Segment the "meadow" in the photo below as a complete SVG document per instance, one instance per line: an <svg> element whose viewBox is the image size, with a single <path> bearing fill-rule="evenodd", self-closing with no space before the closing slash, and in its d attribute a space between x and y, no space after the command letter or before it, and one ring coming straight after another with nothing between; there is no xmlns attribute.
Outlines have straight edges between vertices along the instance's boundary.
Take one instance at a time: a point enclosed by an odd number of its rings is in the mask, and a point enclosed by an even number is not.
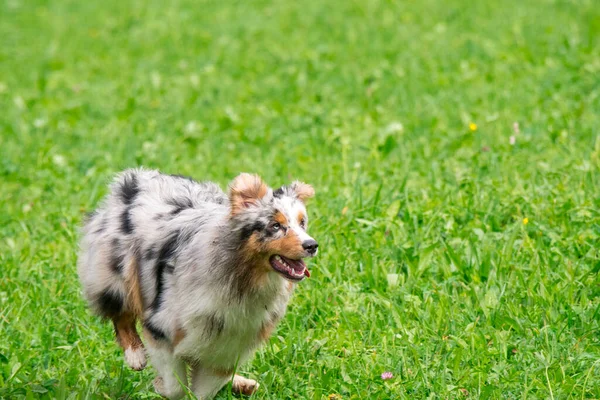
<svg viewBox="0 0 600 400"><path fill-rule="evenodd" d="M312 277L299 285L286 315L271 339L241 371L262 384L254 399L600 399L600 8L594 0L387 1L381 0L224 1L208 0L57 1L3 0L0 4L0 399L159 398L152 389L153 371L133 372L125 366L110 325L91 315L82 299L75 267L80 223L106 193L106 185L116 171L140 165L226 184L241 171L256 172L274 187L296 178L312 183L317 193L309 206L310 232L320 243L320 254L311 264ZM217 398L233 398L226 388Z"/></svg>

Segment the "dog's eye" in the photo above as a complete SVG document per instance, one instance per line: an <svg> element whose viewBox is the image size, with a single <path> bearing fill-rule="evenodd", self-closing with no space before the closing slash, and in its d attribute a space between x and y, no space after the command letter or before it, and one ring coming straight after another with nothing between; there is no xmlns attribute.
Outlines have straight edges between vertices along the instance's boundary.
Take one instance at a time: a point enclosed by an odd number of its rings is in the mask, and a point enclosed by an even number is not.
<svg viewBox="0 0 600 400"><path fill-rule="evenodd" d="M306 219L302 218L300 222L300 226L303 228L306 228Z"/></svg>
<svg viewBox="0 0 600 400"><path fill-rule="evenodd" d="M272 223L271 229L274 231L279 231L281 228L281 224L279 223L274 223L273 225Z"/></svg>

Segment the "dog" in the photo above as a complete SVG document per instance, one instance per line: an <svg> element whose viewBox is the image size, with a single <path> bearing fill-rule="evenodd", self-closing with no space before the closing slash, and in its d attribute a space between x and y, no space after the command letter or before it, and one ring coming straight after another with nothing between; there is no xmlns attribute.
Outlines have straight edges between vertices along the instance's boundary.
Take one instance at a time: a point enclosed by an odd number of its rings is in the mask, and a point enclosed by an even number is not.
<svg viewBox="0 0 600 400"><path fill-rule="evenodd" d="M234 374L236 367L248 359L260 344L265 342L283 315L296 284L311 275L303 259L317 255L318 243L307 233L308 221L305 203L315 192L310 185L297 181L274 190L268 187L257 175L242 173L231 182L227 195L213 182L198 182L190 178L144 169L130 169L119 174L110 186L110 191L99 208L84 222L78 268L84 296L95 313L113 322L117 341L123 349L126 362L134 371L146 367L146 350L158 374L153 383L158 394L171 399L183 397L188 386L199 399L210 399L231 380L233 392L251 395L260 386L256 381ZM144 345L136 329L138 319L143 327ZM188 366L191 370L191 386L188 381Z"/></svg>

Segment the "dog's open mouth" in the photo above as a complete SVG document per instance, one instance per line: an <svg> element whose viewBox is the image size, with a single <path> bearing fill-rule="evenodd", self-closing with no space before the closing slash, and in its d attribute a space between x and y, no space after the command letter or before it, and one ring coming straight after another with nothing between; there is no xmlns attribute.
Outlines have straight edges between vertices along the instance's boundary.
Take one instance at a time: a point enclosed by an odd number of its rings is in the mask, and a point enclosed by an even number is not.
<svg viewBox="0 0 600 400"><path fill-rule="evenodd" d="M270 258L270 263L273 268L278 272L288 279L295 281L300 281L305 277L310 277L310 274L303 260L292 260L279 255L275 255Z"/></svg>

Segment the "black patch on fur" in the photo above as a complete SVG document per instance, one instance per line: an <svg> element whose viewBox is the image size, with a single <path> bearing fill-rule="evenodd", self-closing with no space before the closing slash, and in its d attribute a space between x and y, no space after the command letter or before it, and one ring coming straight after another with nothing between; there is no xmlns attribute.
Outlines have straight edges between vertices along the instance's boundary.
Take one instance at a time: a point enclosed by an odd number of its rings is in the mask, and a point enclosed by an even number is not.
<svg viewBox="0 0 600 400"><path fill-rule="evenodd" d="M85 226L86 225L92 222L93 219L98 215L98 211L96 210L92 211L85 214L84 221Z"/></svg>
<svg viewBox="0 0 600 400"><path fill-rule="evenodd" d="M107 222L106 218L105 218L100 221L100 225L96 231L94 231L94 234L99 234L105 231L105 230L107 226Z"/></svg>
<svg viewBox="0 0 600 400"><path fill-rule="evenodd" d="M102 292L98 298L97 302L101 315L106 318L113 318L117 316L121 313L123 305L123 300L122 296L118 293L114 292L109 289L107 289Z"/></svg>
<svg viewBox="0 0 600 400"><path fill-rule="evenodd" d="M274 236L279 232L272 229L267 229L266 231L265 229L264 236L266 238L270 238ZM283 229L285 228L281 228L279 229Z"/></svg>
<svg viewBox="0 0 600 400"><path fill-rule="evenodd" d="M121 185L121 191L120 196L123 203L127 205L131 205L135 199L139 192L138 180L136 175L132 173L124 175Z"/></svg>
<svg viewBox="0 0 600 400"><path fill-rule="evenodd" d="M111 244L111 248L110 267L113 272L120 274L122 273L124 266L124 256L120 253L120 249L119 247L120 243L117 238L113 238Z"/></svg>
<svg viewBox="0 0 600 400"><path fill-rule="evenodd" d="M279 321L281 317L279 313L276 311L272 311L270 314L270 320L273 322L277 322Z"/></svg>
<svg viewBox="0 0 600 400"><path fill-rule="evenodd" d="M245 241L249 239L253 232L257 231L261 231L265 229L266 225L260 221L256 221L251 224L246 225L242 227L241 231L240 236L241 241Z"/></svg>
<svg viewBox="0 0 600 400"><path fill-rule="evenodd" d="M153 339L158 340L166 340L167 338L166 333L162 331L162 330L158 328L149 321L144 321L143 326L152 335Z"/></svg>
<svg viewBox="0 0 600 400"><path fill-rule="evenodd" d="M175 254L176 248L186 243L190 238L191 234L178 231L173 233L162 246L159 252L155 269L156 279L156 294L154 300L151 305L152 309L155 311L159 310L163 300L163 295L165 280L164 273L173 273L174 269L174 265L172 263L172 259Z"/></svg>
<svg viewBox="0 0 600 400"><path fill-rule="evenodd" d="M169 238L161 248L155 269L156 281L156 294L151 306L156 311L161 307L165 280L164 274L168 270L167 265L170 258L174 253L177 242L177 235L174 235Z"/></svg>
<svg viewBox="0 0 600 400"><path fill-rule="evenodd" d="M194 228L197 232L199 230L206 224L207 220L207 216L205 215L198 215L190 222L193 223Z"/></svg>
<svg viewBox="0 0 600 400"><path fill-rule="evenodd" d="M175 207L171 212L170 214L173 216L177 215L185 209L186 208L179 207Z"/></svg>
<svg viewBox="0 0 600 400"><path fill-rule="evenodd" d="M281 198L284 194L284 188L283 186L277 189L273 192L273 196L277 198Z"/></svg>
<svg viewBox="0 0 600 400"><path fill-rule="evenodd" d="M166 202L168 204L174 207L170 214L172 215L176 215L186 209L190 209L194 207L192 200L189 198L181 197L183 198L174 198Z"/></svg>
<svg viewBox="0 0 600 400"><path fill-rule="evenodd" d="M131 209L131 206L126 208L123 212L121 216L121 231L125 234L129 234L133 233L134 229L133 223L132 222L130 213Z"/></svg>
<svg viewBox="0 0 600 400"><path fill-rule="evenodd" d="M174 271L174 265L171 263L167 263L165 266L165 272L172 274Z"/></svg>
<svg viewBox="0 0 600 400"><path fill-rule="evenodd" d="M235 277L232 281L235 292L236 298L238 302L242 303L244 299L247 295L253 291L250 281L252 277L251 267L247 265L239 266L234 273Z"/></svg>
<svg viewBox="0 0 600 400"><path fill-rule="evenodd" d="M224 320L222 316L218 316L215 312L207 317L207 321L205 331L208 337L213 335L217 336L221 334L224 328Z"/></svg>
<svg viewBox="0 0 600 400"><path fill-rule="evenodd" d="M152 247L150 247L145 250L143 258L147 261L154 259L156 256L156 250Z"/></svg>

